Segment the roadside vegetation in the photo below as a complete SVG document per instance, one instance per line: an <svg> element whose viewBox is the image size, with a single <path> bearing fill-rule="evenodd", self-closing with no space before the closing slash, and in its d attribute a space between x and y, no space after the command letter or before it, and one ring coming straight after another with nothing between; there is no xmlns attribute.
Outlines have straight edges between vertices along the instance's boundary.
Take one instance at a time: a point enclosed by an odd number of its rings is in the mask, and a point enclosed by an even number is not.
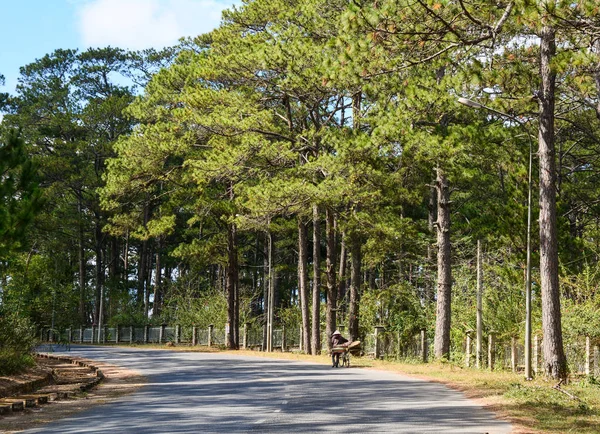
<svg viewBox="0 0 600 434"><path fill-rule="evenodd" d="M38 330L127 325L167 324L225 329L227 348L238 349L246 322L268 343L274 329L295 330L308 354L327 352L332 331L340 327L351 340L366 340L377 326L395 348L385 354L407 355L422 332L431 344L430 359L461 365L474 332L503 344L523 348L526 324L541 341L541 368L551 383L585 370L581 354L598 352L600 333L600 81L600 11L596 1L386 0L250 0L225 12L218 28L165 49L134 52L114 47L92 48L82 51L61 47L22 67L17 91L0 95L0 349L4 371L27 365L33 327ZM535 386L507 384L500 389L520 409L534 404ZM597 390L592 372L579 393ZM531 321L525 316L527 296L531 297ZM540 407L553 409L553 392Z"/></svg>
<svg viewBox="0 0 600 434"><path fill-rule="evenodd" d="M24 371L25 369L34 365L34 359L32 352L37 341L34 335L35 331L35 327L30 323L28 319L16 314L12 314L4 315L0 312L0 376L8 375Z"/></svg>

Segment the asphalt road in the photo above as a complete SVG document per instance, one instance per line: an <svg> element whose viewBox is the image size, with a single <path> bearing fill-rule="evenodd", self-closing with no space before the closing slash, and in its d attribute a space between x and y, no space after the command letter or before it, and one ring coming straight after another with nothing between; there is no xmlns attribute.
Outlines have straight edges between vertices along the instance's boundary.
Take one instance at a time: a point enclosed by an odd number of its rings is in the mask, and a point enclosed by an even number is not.
<svg viewBox="0 0 600 434"><path fill-rule="evenodd" d="M188 353L115 347L73 347L71 354L136 370L148 378L148 384L137 392L112 402L26 433L288 433L509 433L512 427L458 392L441 385L386 372L355 368L332 368L328 365L211 353Z"/></svg>

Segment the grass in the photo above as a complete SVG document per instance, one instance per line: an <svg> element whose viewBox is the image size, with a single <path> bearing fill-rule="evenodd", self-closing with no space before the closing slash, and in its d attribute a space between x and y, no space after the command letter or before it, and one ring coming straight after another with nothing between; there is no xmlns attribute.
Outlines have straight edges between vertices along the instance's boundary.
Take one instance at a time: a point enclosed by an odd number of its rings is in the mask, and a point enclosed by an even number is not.
<svg viewBox="0 0 600 434"><path fill-rule="evenodd" d="M0 351L0 376L18 374L16 373L24 372L27 368L32 367L35 363L33 356L28 353L24 353L20 351L16 351L5 349Z"/></svg>
<svg viewBox="0 0 600 434"><path fill-rule="evenodd" d="M572 378L567 386L562 384L561 388L579 399L574 399L553 388L558 382L541 378L526 382L522 374L503 371L490 371L467 368L449 363L431 363L425 364L378 360L352 357L352 366L356 368L385 370L441 383L464 393L468 397L476 400L485 407L514 424L516 433L569 433L588 434L600 432L600 382L592 377ZM225 352L232 354L306 361L327 364L332 363L328 355L314 356L297 353L268 353L244 350L236 351L228 351L216 348L201 347L154 345L133 345L134 347L162 349L174 351Z"/></svg>

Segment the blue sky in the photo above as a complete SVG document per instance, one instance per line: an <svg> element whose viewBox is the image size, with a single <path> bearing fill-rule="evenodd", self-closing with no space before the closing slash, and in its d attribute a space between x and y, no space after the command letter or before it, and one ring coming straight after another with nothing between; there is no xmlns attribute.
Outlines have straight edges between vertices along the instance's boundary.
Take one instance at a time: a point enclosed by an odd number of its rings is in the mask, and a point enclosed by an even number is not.
<svg viewBox="0 0 600 434"><path fill-rule="evenodd" d="M204 33L218 26L222 10L240 2L239 0L0 0L3 21L0 27L0 73L6 77L6 86L0 88L2 92L13 92L17 82L20 67L30 63L59 48L77 48L81 50L91 47L111 46L131 49L158 48L175 44L179 38Z"/></svg>

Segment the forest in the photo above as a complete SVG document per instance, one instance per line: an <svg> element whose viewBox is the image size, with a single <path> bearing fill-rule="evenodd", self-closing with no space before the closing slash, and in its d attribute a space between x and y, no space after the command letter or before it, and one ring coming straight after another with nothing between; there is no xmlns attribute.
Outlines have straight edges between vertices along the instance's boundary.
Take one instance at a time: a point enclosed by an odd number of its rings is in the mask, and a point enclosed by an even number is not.
<svg viewBox="0 0 600 434"><path fill-rule="evenodd" d="M544 373L562 379L570 369L566 348L585 338L600 338L600 182L600 7L595 0L555 1L506 0L247 0L224 12L219 28L163 50L128 51L120 48L58 49L21 68L16 92L1 95L0 186L0 358L21 357L32 342L31 333L41 327L167 324L227 326L226 346L239 349L241 326L251 324L270 336L274 327L302 330L302 348L311 355L326 352L332 332L340 327L351 340L362 339L379 325L407 344L423 329L433 344L431 357L462 361L466 334L474 330L523 343L527 328L542 339Z"/></svg>

